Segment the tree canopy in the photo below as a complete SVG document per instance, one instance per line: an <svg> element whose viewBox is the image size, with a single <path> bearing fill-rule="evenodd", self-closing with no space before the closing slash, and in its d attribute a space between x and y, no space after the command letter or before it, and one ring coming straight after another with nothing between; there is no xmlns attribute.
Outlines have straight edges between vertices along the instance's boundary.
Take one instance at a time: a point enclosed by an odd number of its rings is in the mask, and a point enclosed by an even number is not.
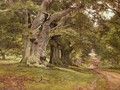
<svg viewBox="0 0 120 90"><path fill-rule="evenodd" d="M50 31L50 34L48 35L49 39L57 35L61 36L57 39L57 40L61 46L64 46L64 48L72 48L72 50L70 54L72 57L70 58L76 58L77 56L88 57L88 53L92 50L90 49L95 49L97 53L101 56L103 60L107 60L115 64L119 64L120 62L120 52L119 48L120 44L120 8L119 10L120 5L118 4L120 4L118 0L71 0L65 1L67 0L47 0L49 1L43 0L12 0L1 0L0 3L0 37L1 35L0 42L0 48L1 54L7 52L12 53L18 51L21 55L24 51L25 50L21 48L25 47L24 45L24 37L30 38L37 35L36 32L41 32L42 32L42 26L44 27L43 25L39 26L41 22L33 23L42 19L37 17L41 17L44 13L50 17L44 18L48 20L50 18L51 18L50 27L55 30ZM65 16L63 20L62 17L64 16L54 17L51 16L58 13L55 12L65 11L70 13L66 15ZM34 32L33 32L35 28L39 28L39 31L38 29ZM70 8L75 10L68 11ZM59 22L61 17L61 22ZM49 47L46 49L50 49ZM58 27L55 26L58 25ZM32 34L35 33L35 35ZM42 14L40 13L43 12Z"/></svg>

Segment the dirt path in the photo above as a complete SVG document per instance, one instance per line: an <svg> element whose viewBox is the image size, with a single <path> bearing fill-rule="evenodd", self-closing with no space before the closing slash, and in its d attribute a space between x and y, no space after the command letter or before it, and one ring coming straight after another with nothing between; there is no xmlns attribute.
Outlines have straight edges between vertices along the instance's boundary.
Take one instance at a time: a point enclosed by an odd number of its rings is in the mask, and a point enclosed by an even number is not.
<svg viewBox="0 0 120 90"><path fill-rule="evenodd" d="M4 84L3 85L3 87L0 87L0 90L26 90L24 84L25 81L34 81L30 78L29 78L22 76L6 75L2 76L0 76L0 83Z"/></svg>
<svg viewBox="0 0 120 90"><path fill-rule="evenodd" d="M107 82L107 83L109 90L120 90L120 74L113 72L106 71L102 70L95 70L96 72L104 76Z"/></svg>
<svg viewBox="0 0 120 90"><path fill-rule="evenodd" d="M105 90L120 90L120 74L118 73L108 71L97 69L96 70L93 66L92 68L89 69L92 69L95 73L96 71L99 75L103 75L105 80L106 80L106 83ZM97 79L98 78L95 79L91 82L89 87L87 88L80 88L76 90L96 90L97 88L97 82L96 84Z"/></svg>

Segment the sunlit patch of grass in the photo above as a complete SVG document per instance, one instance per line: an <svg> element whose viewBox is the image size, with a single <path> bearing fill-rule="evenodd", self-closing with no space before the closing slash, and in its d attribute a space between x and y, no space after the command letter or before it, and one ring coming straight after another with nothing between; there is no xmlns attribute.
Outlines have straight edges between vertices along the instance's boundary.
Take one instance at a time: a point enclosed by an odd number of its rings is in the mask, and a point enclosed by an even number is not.
<svg viewBox="0 0 120 90"><path fill-rule="evenodd" d="M0 65L3 64L15 64L20 62L16 60L17 61L13 60L0 60Z"/></svg>

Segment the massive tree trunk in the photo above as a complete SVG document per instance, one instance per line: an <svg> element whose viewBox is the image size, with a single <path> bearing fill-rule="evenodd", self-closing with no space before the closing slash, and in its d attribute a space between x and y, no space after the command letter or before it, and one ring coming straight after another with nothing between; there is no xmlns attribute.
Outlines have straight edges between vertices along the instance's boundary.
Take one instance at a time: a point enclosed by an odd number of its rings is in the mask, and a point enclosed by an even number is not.
<svg viewBox="0 0 120 90"><path fill-rule="evenodd" d="M69 13L74 7L63 10L59 12L54 12L56 13L51 14L47 12L48 6L50 6L50 5L53 0L43 0L42 4L41 5L41 10L33 22L31 28L30 27L31 31L29 37L26 44L26 41L25 44L25 51L23 60L20 62L27 62L28 65L32 66L36 66L41 67L46 66L44 62L46 61L46 56L45 54L47 45L49 41L49 37L48 37L50 32L55 29L61 26L63 26ZM56 21L57 19L57 25L53 25L53 22ZM53 52L58 53L58 50L57 49ZM56 57L58 57L57 55Z"/></svg>
<svg viewBox="0 0 120 90"><path fill-rule="evenodd" d="M45 55L47 45L49 41L48 35L49 33L49 28L48 30L46 29L44 30L42 30L38 36L36 37L38 38L34 37L30 37L30 41L29 39L30 43L30 49L27 45L27 48L29 48L29 51L25 50L29 53L30 52L29 56L27 56L28 58L24 58L27 59L27 64L31 66L32 65L39 67L47 66L43 63L46 61L46 53ZM25 56L26 57L26 54Z"/></svg>

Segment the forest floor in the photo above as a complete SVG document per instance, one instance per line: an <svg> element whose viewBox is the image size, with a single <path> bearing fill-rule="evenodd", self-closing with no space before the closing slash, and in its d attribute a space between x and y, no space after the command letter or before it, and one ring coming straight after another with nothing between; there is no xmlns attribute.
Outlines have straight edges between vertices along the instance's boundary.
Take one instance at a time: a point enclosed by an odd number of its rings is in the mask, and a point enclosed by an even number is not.
<svg viewBox="0 0 120 90"><path fill-rule="evenodd" d="M0 90L120 90L119 88L120 80L120 74L108 71L101 70L95 69L97 70L81 69L72 67L72 69L64 68L59 68L61 67L55 68L46 69L34 67L29 67L25 65L17 64L13 64L3 63L5 64L0 63Z"/></svg>

